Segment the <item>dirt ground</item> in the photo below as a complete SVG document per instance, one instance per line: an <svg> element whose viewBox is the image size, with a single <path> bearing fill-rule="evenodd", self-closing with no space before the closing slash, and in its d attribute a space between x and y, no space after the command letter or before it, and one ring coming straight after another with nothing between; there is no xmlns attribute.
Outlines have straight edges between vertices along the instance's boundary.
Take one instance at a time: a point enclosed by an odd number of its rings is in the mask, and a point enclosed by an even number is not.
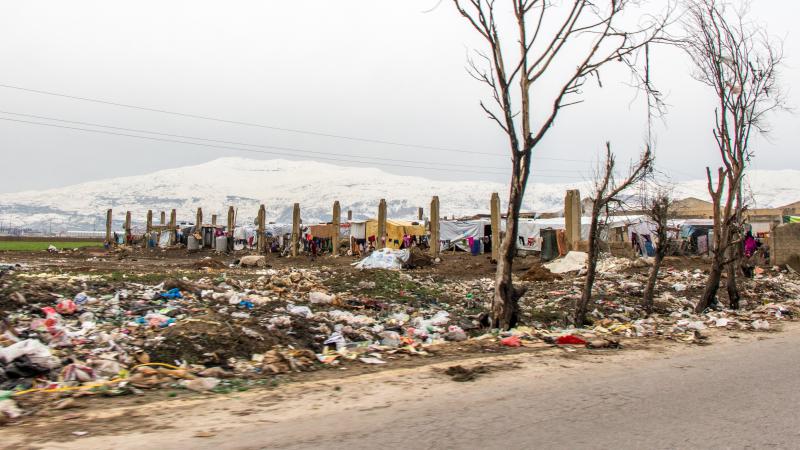
<svg viewBox="0 0 800 450"><path fill-rule="evenodd" d="M100 249L77 249L79 250L52 254L45 252L34 252L0 251L0 263L28 263L44 269L59 269L72 272L101 273L112 273L116 271L154 273L184 272L200 275L206 273L209 268L245 274L250 271L230 267L233 262L251 252L237 252L231 255L222 255L207 251L188 253L185 249L163 250L158 249L114 252L110 252ZM445 252L441 257L441 263L430 267L413 270L422 271L434 277L443 277L461 279L470 279L486 277L493 277L495 266L488 255L472 256L463 252ZM267 268L317 268L325 267L348 271L357 271L350 266L359 259L353 257L337 257L323 256L313 259L307 256L295 258L283 258L270 254L267 258ZM523 274L532 266L539 264L538 258L532 256L517 258L514 269L515 273Z"/></svg>
<svg viewBox="0 0 800 450"><path fill-rule="evenodd" d="M203 394L169 395L162 392L150 392L143 395L94 399L87 397L77 399L65 409L48 409L0 430L7 449L84 448L106 448L84 444L85 439L106 445L117 441L119 448L128 448L156 439L162 448L184 448L185 443L173 439L187 439L199 445L237 424L250 424L245 427L252 432L260 427L297 420L304 414L319 414L325 411L369 411L393 407L402 397L429 396L443 390L453 395L460 390L456 385L518 372L526 378L558 377L561 372L570 376L615 366L634 367L649 360L674 357L684 353L712 353L716 345L757 341L781 333L777 332L755 334L718 330L710 334L706 345L700 346L659 339L641 339L625 341L620 349L565 348L539 344L531 347L506 350L502 354L482 353L459 353L433 358L402 361L385 370L346 367L339 370L297 374L281 378L275 383L261 388L227 394ZM783 326L796 333L800 328L794 323ZM236 446L239 442L235 440L222 445Z"/></svg>

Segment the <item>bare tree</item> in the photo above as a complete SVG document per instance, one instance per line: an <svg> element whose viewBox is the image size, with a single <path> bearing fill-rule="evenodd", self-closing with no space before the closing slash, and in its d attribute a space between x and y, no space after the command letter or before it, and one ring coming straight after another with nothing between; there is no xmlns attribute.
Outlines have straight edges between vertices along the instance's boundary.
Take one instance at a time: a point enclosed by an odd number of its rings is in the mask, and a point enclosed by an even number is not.
<svg viewBox="0 0 800 450"><path fill-rule="evenodd" d="M671 194L668 190L661 188L657 188L652 194L647 191L644 192L642 200L644 215L652 222L655 233L655 240L654 244L655 248L654 260L649 272L643 295L643 301L642 306L648 314L652 313L654 305L654 293L657 280L661 265L670 245L669 226L669 220L672 214L671 208L672 200Z"/></svg>
<svg viewBox="0 0 800 450"><path fill-rule="evenodd" d="M652 171L653 163L653 157L648 145L638 161L630 167L628 174L623 180L618 181L614 175L616 160L609 143L607 143L605 161L603 166L595 178L589 235L587 271L581 297L576 306L574 317L575 326L580 327L586 323L586 317L596 275L597 262L600 252L600 221L609 216L609 211L612 205L620 205L624 201L621 196L622 193L645 178Z"/></svg>
<svg viewBox="0 0 800 450"><path fill-rule="evenodd" d="M500 4L495 0L453 0L455 7L486 43L486 51L477 51L478 58L469 60L469 74L488 87L493 99L493 105L479 104L487 116L496 123L508 138L512 165L505 237L501 242L491 314L492 327L509 328L514 326L518 317L517 300L523 293L512 284L512 267L516 246L519 213L531 169L532 152L550 129L562 108L581 102L582 89L590 76L599 78L599 70L611 62L621 62L632 69L636 67L636 56L641 49L661 36L669 13L660 19L644 15L638 20L623 20L626 13L639 3L631 0L573 0L554 2L550 0L514 0ZM627 29L625 24L634 23L634 29ZM534 104L537 109L536 120L533 113Z"/></svg>
<svg viewBox="0 0 800 450"><path fill-rule="evenodd" d="M685 24L688 35L682 45L694 63L696 79L713 89L718 103L715 112L714 137L722 162L714 178L712 169L707 168L708 189L714 208L714 236L711 267L704 292L695 309L700 313L715 301L722 273L727 268L727 289L731 308L739 308L739 294L736 281L741 251L744 203L742 188L745 173L753 156L749 138L755 132L767 132L764 121L767 113L784 106L785 101L777 82L777 70L782 61L782 48L771 39L764 28L745 21L746 8L736 10L724 0L689 0Z"/></svg>

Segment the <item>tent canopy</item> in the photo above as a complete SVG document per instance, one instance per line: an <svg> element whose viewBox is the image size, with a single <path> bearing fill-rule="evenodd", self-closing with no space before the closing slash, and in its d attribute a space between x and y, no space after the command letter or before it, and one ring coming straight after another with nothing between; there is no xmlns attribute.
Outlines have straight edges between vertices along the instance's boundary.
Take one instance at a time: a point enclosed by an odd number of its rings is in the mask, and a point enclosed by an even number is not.
<svg viewBox="0 0 800 450"><path fill-rule="evenodd" d="M387 240L386 247L398 249L404 235L417 236L425 236L427 233L424 225L416 224L412 222L399 221L395 220L386 220L386 226ZM376 236L378 239L378 221L374 219L366 221L366 236Z"/></svg>

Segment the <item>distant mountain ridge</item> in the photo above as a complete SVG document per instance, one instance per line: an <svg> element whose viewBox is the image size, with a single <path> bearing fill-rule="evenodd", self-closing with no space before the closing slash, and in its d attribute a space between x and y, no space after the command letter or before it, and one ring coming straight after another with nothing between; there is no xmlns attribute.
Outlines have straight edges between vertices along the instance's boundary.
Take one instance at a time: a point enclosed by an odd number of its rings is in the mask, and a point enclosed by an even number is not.
<svg viewBox="0 0 800 450"><path fill-rule="evenodd" d="M491 192L499 192L502 200L508 191L507 186L499 183L471 181L437 181L415 176L394 175L375 168L345 167L311 161L261 160L242 158L222 158L202 164L158 171L150 174L94 181L61 188L0 195L0 219L5 225L57 231L103 229L106 209L113 208L116 228L123 221L125 212L131 210L135 223L144 224L147 210L153 210L156 223L161 210L178 209L178 221L193 221L197 207L202 207L206 218L218 213L220 222L225 222L228 205L237 208L237 224L252 223L260 204L265 204L268 222L291 223L291 213L294 202L300 203L303 221L307 223L330 221L333 201L340 200L343 216L352 209L354 218L376 217L379 199L386 198L390 218L403 219L416 218L418 206L428 210L432 195L439 195L442 216L465 216L488 212ZM800 170L753 171L749 179L758 207L776 207L800 200ZM588 185L583 183L529 183L523 209L536 212L553 211L562 208L565 190L579 188L584 195L588 194ZM679 182L675 189L677 197L708 198L705 180Z"/></svg>

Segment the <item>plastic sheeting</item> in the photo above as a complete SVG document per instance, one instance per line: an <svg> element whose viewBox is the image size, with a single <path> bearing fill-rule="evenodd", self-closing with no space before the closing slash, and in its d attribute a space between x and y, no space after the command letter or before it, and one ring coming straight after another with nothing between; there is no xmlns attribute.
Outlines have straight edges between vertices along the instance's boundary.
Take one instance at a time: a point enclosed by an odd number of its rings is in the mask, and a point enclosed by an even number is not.
<svg viewBox="0 0 800 450"><path fill-rule="evenodd" d="M404 235L417 236L426 236L427 232L424 225L407 222L391 220L387 220L386 225L387 240L386 247L398 249ZM366 222L366 236L377 236L378 224L378 220L370 220Z"/></svg>
<svg viewBox="0 0 800 450"><path fill-rule="evenodd" d="M517 247L518 249L531 251L541 251L542 245L542 240L540 231L544 229L565 230L565 225L564 218L553 218L549 219L522 219L519 221ZM590 221L590 217L581 217L581 240L588 240Z"/></svg>
<svg viewBox="0 0 800 450"><path fill-rule="evenodd" d="M350 222L350 237L357 239L366 239L366 221L360 222Z"/></svg>
<svg viewBox="0 0 800 450"><path fill-rule="evenodd" d="M267 236L271 236L276 237L281 236L287 234L291 234L292 230L292 224L265 224L265 232Z"/></svg>
<svg viewBox="0 0 800 450"><path fill-rule="evenodd" d="M367 257L360 261L353 264L357 269L377 269L400 270L404 263L408 261L410 254L408 250L396 250L388 248L384 248L373 252Z"/></svg>
<svg viewBox="0 0 800 450"><path fill-rule="evenodd" d="M440 241L446 242L442 246L442 250L446 250L450 248L454 245L460 249L466 251L471 251L468 245L468 238L472 238L476 240L482 239L485 235L484 231L486 226L491 222L484 220L477 220L473 221L440 221Z"/></svg>
<svg viewBox="0 0 800 450"><path fill-rule="evenodd" d="M170 243L171 232L161 232L159 239L158 246L161 248L165 248L169 247Z"/></svg>
<svg viewBox="0 0 800 450"><path fill-rule="evenodd" d="M544 267L551 271L552 273L559 274L581 270L585 267L588 260L588 254L584 252L570 251L566 256L544 265Z"/></svg>

